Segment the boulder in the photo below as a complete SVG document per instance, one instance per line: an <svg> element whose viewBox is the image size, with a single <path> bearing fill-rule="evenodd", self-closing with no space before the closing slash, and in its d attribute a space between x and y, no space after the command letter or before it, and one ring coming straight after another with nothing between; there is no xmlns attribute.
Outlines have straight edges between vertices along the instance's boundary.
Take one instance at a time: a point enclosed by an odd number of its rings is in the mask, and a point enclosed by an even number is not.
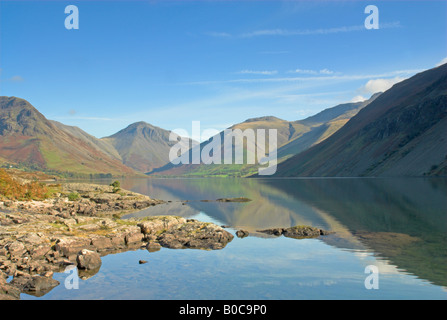
<svg viewBox="0 0 447 320"><path fill-rule="evenodd" d="M161 234L157 239L161 246L171 248L182 248L205 249L210 249L215 250L224 248L229 242L233 240L234 236L219 226L211 223L207 223L196 221L190 221L174 228L172 228Z"/></svg>
<svg viewBox="0 0 447 320"><path fill-rule="evenodd" d="M85 249L84 249L80 251L79 252L76 258L77 266L80 269L88 270L92 270L99 269L102 263L100 255L97 252Z"/></svg>
<svg viewBox="0 0 447 320"><path fill-rule="evenodd" d="M23 243L18 241L14 241L12 242L6 246L11 257L21 257L26 251L26 249Z"/></svg>
<svg viewBox="0 0 447 320"><path fill-rule="evenodd" d="M114 246L110 238L106 237L96 236L98 237L93 237L91 241L91 245L98 250L101 250L113 248Z"/></svg>
<svg viewBox="0 0 447 320"><path fill-rule="evenodd" d="M28 274L23 274L19 273L10 283L10 285L15 287L21 291L21 292L25 292L37 296L41 296L47 293L60 284L57 280L48 277L37 275L32 276Z"/></svg>
<svg viewBox="0 0 447 320"><path fill-rule="evenodd" d="M294 226L296 227L286 228L282 234L286 237L294 238L298 239L305 238L311 238L318 237L323 234L322 233L320 229L318 228L307 226Z"/></svg>
<svg viewBox="0 0 447 320"><path fill-rule="evenodd" d="M82 249L91 247L90 246L91 240L86 238L78 237L64 237L66 238L62 238L58 239L55 245L55 250L59 252L62 255L69 258L74 255Z"/></svg>
<svg viewBox="0 0 447 320"><path fill-rule="evenodd" d="M168 216L158 217L156 216L144 221L139 223L137 227L140 227L142 233L146 235L149 234L158 234L162 232L177 226L185 223L187 221L184 218L175 216Z"/></svg>

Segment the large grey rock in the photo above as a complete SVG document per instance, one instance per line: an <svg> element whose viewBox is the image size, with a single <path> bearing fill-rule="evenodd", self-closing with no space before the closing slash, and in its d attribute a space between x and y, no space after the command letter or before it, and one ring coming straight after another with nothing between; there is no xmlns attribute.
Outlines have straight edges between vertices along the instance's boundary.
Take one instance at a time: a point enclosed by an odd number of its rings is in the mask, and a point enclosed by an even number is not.
<svg viewBox="0 0 447 320"><path fill-rule="evenodd" d="M224 248L229 242L233 240L234 236L219 226L215 225L215 224L189 220L189 221L175 228L172 228L161 234L157 239L161 246L171 248L183 248L206 249L210 249L215 250Z"/></svg>
<svg viewBox="0 0 447 320"><path fill-rule="evenodd" d="M141 232L146 235L148 234L155 235L159 234L165 231L185 223L187 221L184 218L175 216L166 216L158 217L160 216L150 217L149 219L139 223L138 225L141 229Z"/></svg>
<svg viewBox="0 0 447 320"><path fill-rule="evenodd" d="M27 274L20 274L11 281L10 284L11 286L15 287L22 292L25 292L37 296L41 296L47 293L60 284L57 280L48 277L37 275L32 276Z"/></svg>

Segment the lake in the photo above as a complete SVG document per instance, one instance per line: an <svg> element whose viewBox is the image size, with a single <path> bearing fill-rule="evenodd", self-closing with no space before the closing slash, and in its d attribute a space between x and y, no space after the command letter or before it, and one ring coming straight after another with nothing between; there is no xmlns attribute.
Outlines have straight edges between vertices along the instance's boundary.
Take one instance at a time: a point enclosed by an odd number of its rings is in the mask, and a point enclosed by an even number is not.
<svg viewBox="0 0 447 320"><path fill-rule="evenodd" d="M22 299L237 299L447 299L447 179L430 178L276 179L197 178L193 179L130 179L120 180L123 188L172 202L148 208L125 217L141 217L151 215L175 215L225 225L232 234L241 229L249 231L249 236L244 238L235 237L223 250L165 249L154 252L138 250L104 256L102 266L98 273L87 279L79 281L78 289L67 289L64 284L69 274L61 273L53 275L61 284L42 297L21 294ZM312 239L295 239L283 237L270 237L256 231L272 227L289 227L297 225L308 225L335 232L330 235ZM247 197L253 201L245 203L202 202L224 197ZM374 273L364 271L369 266L375 266ZM138 264L139 260L147 260L147 264ZM111 183L103 180L94 183Z"/></svg>

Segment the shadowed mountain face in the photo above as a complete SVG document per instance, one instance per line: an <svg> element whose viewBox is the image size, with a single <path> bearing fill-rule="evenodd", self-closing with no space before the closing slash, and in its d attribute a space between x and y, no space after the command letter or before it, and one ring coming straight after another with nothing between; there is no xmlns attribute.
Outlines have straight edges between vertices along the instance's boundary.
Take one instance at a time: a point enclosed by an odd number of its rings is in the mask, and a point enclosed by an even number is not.
<svg viewBox="0 0 447 320"><path fill-rule="evenodd" d="M48 120L27 101L16 97L0 97L0 154L4 162L19 163L44 170L51 170L62 172L89 174L107 173L119 175L126 174L136 174L134 170L124 165L118 160L111 157L96 147L52 122Z"/></svg>
<svg viewBox="0 0 447 320"><path fill-rule="evenodd" d="M446 141L447 111L447 64L439 67L423 72L395 85L363 109L331 137L309 149L285 161L278 167L277 176L402 176L445 175L447 164L447 145Z"/></svg>
<svg viewBox="0 0 447 320"><path fill-rule="evenodd" d="M178 143L169 139L171 132L149 124L145 122L138 122L130 125L126 128L109 137L102 138L101 140L111 145L116 149L124 164L141 172L148 172L167 164L169 161L169 152L172 146ZM189 149L191 141L182 139ZM174 137L178 137L176 134Z"/></svg>
<svg viewBox="0 0 447 320"><path fill-rule="evenodd" d="M217 140L220 146L221 160L221 164L208 164L200 163L175 165L170 163L150 173L154 175L189 176L247 176L258 172L258 165L249 162L250 157L258 164L257 152L257 148L267 155L270 150L268 129L275 129L277 133L277 147L278 161L280 162L296 154L329 137L339 129L354 115L360 110L377 98L380 93L374 95L368 100L362 102L342 104L325 110L311 117L301 120L291 122L270 116L249 119L241 123L234 125L227 129L234 130L239 130L243 133L248 129L254 130L255 133L259 129L265 130L266 144L261 144L256 141L255 145L250 145L244 142L243 151L244 158L242 164L236 164L234 160L232 164L224 164L224 153L233 154L235 149L235 141L226 146L224 140L230 135L223 131L191 150L189 154L189 160L193 159L193 153L200 154L208 144L211 144Z"/></svg>

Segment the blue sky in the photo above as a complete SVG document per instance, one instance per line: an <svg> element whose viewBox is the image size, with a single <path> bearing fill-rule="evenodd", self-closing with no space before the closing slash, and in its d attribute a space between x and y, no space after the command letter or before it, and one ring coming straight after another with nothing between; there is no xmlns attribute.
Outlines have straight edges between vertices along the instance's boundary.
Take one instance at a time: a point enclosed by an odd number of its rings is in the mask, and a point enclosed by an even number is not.
<svg viewBox="0 0 447 320"><path fill-rule="evenodd" d="M219 130L253 117L272 115L287 120L299 120L340 103L367 98L376 91L384 89L420 71L434 67L447 57L447 1L439 1L167 1L8 1L0 0L0 95L25 98L48 118L79 127L97 137L108 136L136 121L144 121L166 129L182 128L191 132L191 121L201 121L202 129L213 128ZM379 30L367 30L364 26L366 5L377 5L379 12ZM79 12L79 30L67 30L64 25L66 5L77 5Z"/></svg>

